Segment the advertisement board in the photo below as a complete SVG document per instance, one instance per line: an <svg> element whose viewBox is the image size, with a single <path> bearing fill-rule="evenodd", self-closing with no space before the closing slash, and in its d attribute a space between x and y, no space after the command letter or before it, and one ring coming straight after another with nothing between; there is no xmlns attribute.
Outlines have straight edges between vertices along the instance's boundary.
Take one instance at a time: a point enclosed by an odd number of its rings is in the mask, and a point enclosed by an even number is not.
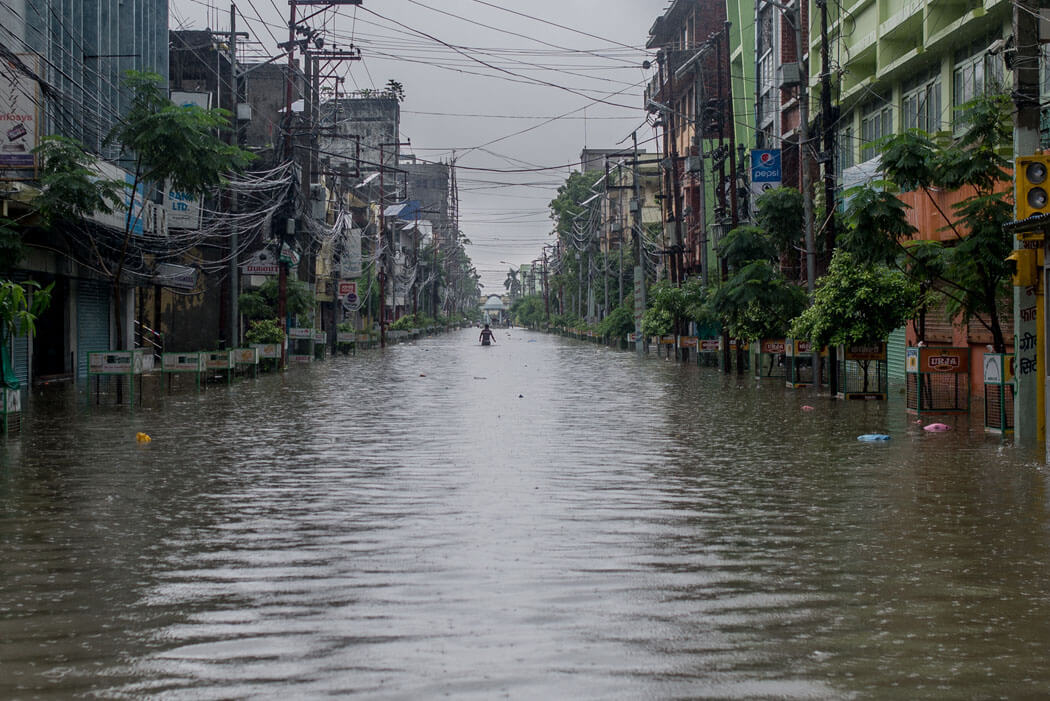
<svg viewBox="0 0 1050 701"><path fill-rule="evenodd" d="M784 339L765 339L760 342L760 352L764 354L784 354L786 351L786 343Z"/></svg>
<svg viewBox="0 0 1050 701"><path fill-rule="evenodd" d="M921 347L919 355L919 366L920 372L931 372L941 374L965 373L969 371L968 354L967 349L952 348Z"/></svg>
<svg viewBox="0 0 1050 701"><path fill-rule="evenodd" d="M37 82L31 78L27 72L38 72L38 57L34 54L16 54L12 59L0 61L0 171L32 170L36 168L36 157L33 151L38 144L39 131L38 127L39 115L37 106L40 102ZM26 177L25 173L6 173L6 177Z"/></svg>
<svg viewBox="0 0 1050 701"><path fill-rule="evenodd" d="M258 357L264 359L280 359L282 352L282 344L278 343L269 343L265 344L252 344L252 348L258 352Z"/></svg>
<svg viewBox="0 0 1050 701"><path fill-rule="evenodd" d="M246 348L239 348L232 351L235 364L254 365L258 364L260 356L258 348L252 347Z"/></svg>
<svg viewBox="0 0 1050 701"><path fill-rule="evenodd" d="M780 187L782 180L782 166L780 149L752 149L751 154L751 183L752 203L759 196L767 190Z"/></svg>
<svg viewBox="0 0 1050 701"><path fill-rule="evenodd" d="M857 344L845 347L844 356L846 360L886 360L886 343L880 343L878 344L866 344L868 345Z"/></svg>
<svg viewBox="0 0 1050 701"><path fill-rule="evenodd" d="M218 370L231 369L233 365L232 361L233 351L220 351L216 352L209 352L205 354L205 367L210 370Z"/></svg>
<svg viewBox="0 0 1050 701"><path fill-rule="evenodd" d="M163 353L162 358L162 372L201 372L204 368L201 353Z"/></svg>

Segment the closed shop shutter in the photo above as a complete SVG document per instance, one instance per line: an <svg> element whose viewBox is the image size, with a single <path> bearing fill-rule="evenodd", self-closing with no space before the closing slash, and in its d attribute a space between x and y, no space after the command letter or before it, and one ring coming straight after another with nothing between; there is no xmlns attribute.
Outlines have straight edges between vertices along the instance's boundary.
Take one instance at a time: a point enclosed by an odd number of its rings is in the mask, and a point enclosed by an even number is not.
<svg viewBox="0 0 1050 701"><path fill-rule="evenodd" d="M12 342L12 364L13 370L22 388L28 387L29 377L29 338L26 336L15 336Z"/></svg>
<svg viewBox="0 0 1050 701"><path fill-rule="evenodd" d="M888 380L891 382L904 382L906 379L905 364L906 348L906 329L903 327L889 334L887 342L887 364Z"/></svg>
<svg viewBox="0 0 1050 701"><path fill-rule="evenodd" d="M89 352L110 350L109 327L109 287L104 283L89 281L79 281L77 287L77 336L78 358L77 377L87 378Z"/></svg>

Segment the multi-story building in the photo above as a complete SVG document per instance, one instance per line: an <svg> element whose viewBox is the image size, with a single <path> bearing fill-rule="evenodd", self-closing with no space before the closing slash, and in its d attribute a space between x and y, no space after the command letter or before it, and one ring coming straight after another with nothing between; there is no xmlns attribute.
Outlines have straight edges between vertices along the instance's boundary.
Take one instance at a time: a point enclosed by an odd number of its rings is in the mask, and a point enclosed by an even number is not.
<svg viewBox="0 0 1050 701"><path fill-rule="evenodd" d="M668 244L664 250L672 279L681 280L690 275L705 275L717 238L733 224L746 219L746 201L740 200L742 177L737 146L742 129L753 123L752 108L738 109L738 90L748 83L749 68L740 45L732 52L733 25L727 25L727 5L716 3L702 3L697 0L674 0L650 28L647 48L657 50L656 74L645 91L646 106L662 130L664 155L663 218ZM739 15L743 10L735 4L731 9Z"/></svg>
<svg viewBox="0 0 1050 701"><path fill-rule="evenodd" d="M912 128L958 135L966 128L965 114L957 108L984 91L1009 91L1010 80L997 45L1010 34L1010 3L992 1L976 6L965 4L931 4L916 6L897 0L860 0L846 14L833 5L828 6L829 42L841 64L837 98L841 116L838 120L836 164L843 190L872 178L878 169L877 141L884 136ZM983 396L981 357L992 336L976 320L968 325L954 324L943 308L933 310L925 316L925 343L972 347L971 396ZM942 240L949 236L942 215L918 192L904 192L899 196L908 206L908 221L918 230L917 239ZM915 326L910 324L890 337L891 376L903 379L905 347L917 343ZM966 193L941 192L934 195L945 212ZM810 53L818 55L820 46L819 23L815 22L810 34ZM819 86L819 63L811 61L809 79L815 91ZM1012 319L1006 314L1006 338L1013 338Z"/></svg>
<svg viewBox="0 0 1050 701"><path fill-rule="evenodd" d="M55 284L50 306L37 322L35 338L15 338L12 344L13 368L23 385L31 380L86 377L88 351L110 350L115 326L120 324L123 339L133 339L134 294L121 294L126 303L113 314L110 281L96 271L100 267L80 237L37 228L31 203L37 191L37 156L32 152L44 136L58 134L80 140L89 152L110 160L101 165L112 178L122 178L119 144L103 144L106 135L127 111L130 94L121 86L126 70L155 72L166 82L168 74L167 0L98 0L88 3L47 0L17 0L0 4L0 42L7 51L0 73L5 89L1 98L6 134L0 153L0 176L8 181L2 196L4 212L24 225L25 256L9 278ZM163 217L154 218L156 205L146 201L140 205L148 214L143 233L163 233ZM83 224L85 228L111 232L110 236L121 230L121 222L101 217ZM120 281L128 289L149 279L136 268Z"/></svg>

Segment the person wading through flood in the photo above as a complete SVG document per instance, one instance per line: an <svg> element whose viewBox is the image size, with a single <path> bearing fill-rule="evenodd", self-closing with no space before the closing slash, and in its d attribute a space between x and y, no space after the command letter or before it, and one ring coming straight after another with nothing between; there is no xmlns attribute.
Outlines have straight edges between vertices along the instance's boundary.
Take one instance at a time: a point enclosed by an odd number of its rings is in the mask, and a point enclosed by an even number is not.
<svg viewBox="0 0 1050 701"><path fill-rule="evenodd" d="M479 339L481 345L486 346L494 344L494 334L486 323L480 334Z"/></svg>

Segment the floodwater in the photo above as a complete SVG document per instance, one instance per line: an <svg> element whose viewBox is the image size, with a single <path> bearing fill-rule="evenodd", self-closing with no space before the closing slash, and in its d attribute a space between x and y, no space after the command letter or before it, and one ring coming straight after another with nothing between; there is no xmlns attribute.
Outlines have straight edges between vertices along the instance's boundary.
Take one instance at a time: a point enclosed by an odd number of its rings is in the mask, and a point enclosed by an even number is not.
<svg viewBox="0 0 1050 701"><path fill-rule="evenodd" d="M895 396L887 403L844 403L716 371L515 329L498 331L496 347L478 347L476 330L465 330L236 384L174 394L132 411L37 395L21 434L0 446L0 698L137 698L186 699L359 697L373 699L931 699L1044 697L1050 687L1050 514L1046 466L955 418L950 434L925 434ZM858 433L891 433L885 444L861 444ZM150 433L152 443L137 444L136 431Z"/></svg>

